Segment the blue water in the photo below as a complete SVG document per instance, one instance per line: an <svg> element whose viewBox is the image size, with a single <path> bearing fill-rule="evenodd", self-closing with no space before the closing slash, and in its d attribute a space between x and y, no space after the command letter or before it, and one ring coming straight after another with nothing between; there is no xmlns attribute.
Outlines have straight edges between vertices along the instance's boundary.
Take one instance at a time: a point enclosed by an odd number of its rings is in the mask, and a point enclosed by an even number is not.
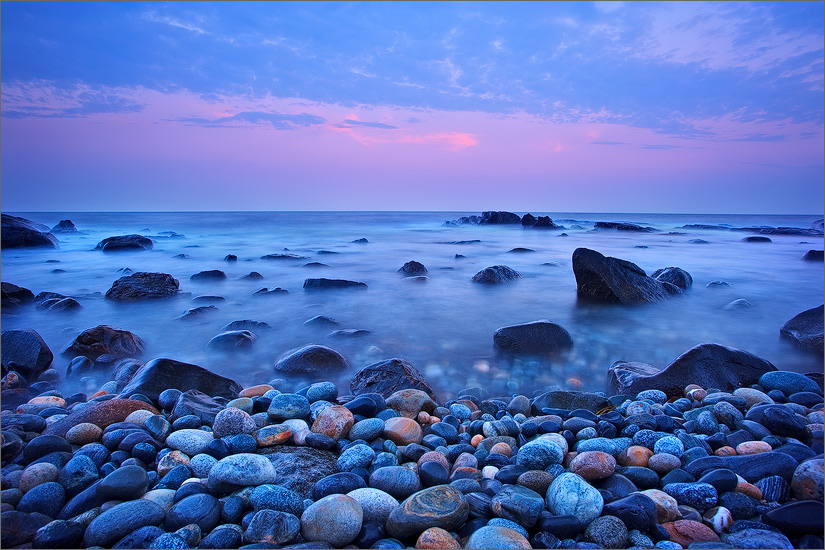
<svg viewBox="0 0 825 550"><path fill-rule="evenodd" d="M50 227L62 219L71 219L83 234L60 236L59 250L2 250L2 280L26 287L34 292L51 291L76 297L84 307L74 312L47 312L28 307L18 313L3 311L2 329L35 328L56 354L54 366L62 373L69 361L58 352L82 330L104 323L134 332L147 343L144 358L167 357L197 364L231 377L244 385L266 382L276 377L272 365L283 352L312 342L327 345L341 352L352 364L351 370L336 376L318 376L346 386L353 373L371 362L394 357L410 360L445 399L464 387L482 385L496 393L531 392L551 386L603 390L609 364L619 359L665 365L695 344L714 342L750 351L784 369L802 372L822 371L822 357L801 352L779 337L779 328L795 314L823 303L823 264L799 260L808 249L823 249L822 237L773 236L770 244L742 243L747 232L679 229L687 223L807 227L820 216L776 216L544 213L565 226L566 238L557 231L524 230L519 226L443 226L442 222L478 212L189 212L185 213L14 213ZM683 295L662 303L631 307L578 303L570 255L580 246L634 262L649 273L661 267L678 266L692 274L695 286ZM491 336L498 327L548 318L568 329L575 347L561 356L512 360L495 354ZM111 303L102 297L127 266L134 271L166 272L178 279L184 295L170 300L130 304ZM265 321L274 329L257 332L258 339L249 352L229 354L207 350L206 343L229 322L243 319ZM185 238L156 238L153 251L106 254L92 249L104 237L135 233L156 236L170 230ZM327 338L328 330L309 329L302 323L317 314L332 317L345 327L370 330L368 336L344 341ZM493 288L469 281L478 270L494 264L506 264L523 274L523 279ZM344 278L368 283L367 291L304 292L301 288L306 277ZM177 319L202 295L223 295L218 311L194 322ZM627 221L653 226L662 232L649 234L591 230L595 221ZM396 272L408 260L417 260L429 268L427 283L413 283ZM204 284L190 281L192 273L219 268L229 276L225 282ZM108 377L103 373L65 385L94 392ZM259 257L286 250L308 260L266 261ZM262 286L287 288L289 295L265 297L251 295ZM731 312L722 307L741 297L755 307ZM263 274L263 281L237 280L252 270ZM708 281L721 279L731 284L730 288L706 288ZM514 246L535 249L535 253L508 254ZM324 269L301 267L312 260L330 265ZM460 245L443 242L479 239L481 243ZM226 254L238 255L238 263L223 262ZM689 244L699 237L709 244ZM370 244L350 243L366 237ZM322 249L339 254L317 254Z"/></svg>

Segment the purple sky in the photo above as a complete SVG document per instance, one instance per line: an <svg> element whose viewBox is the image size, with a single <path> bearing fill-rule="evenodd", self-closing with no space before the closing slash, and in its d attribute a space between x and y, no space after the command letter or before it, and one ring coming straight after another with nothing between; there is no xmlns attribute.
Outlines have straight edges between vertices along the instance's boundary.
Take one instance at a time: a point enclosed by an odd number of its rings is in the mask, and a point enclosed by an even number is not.
<svg viewBox="0 0 825 550"><path fill-rule="evenodd" d="M823 203L823 10L822 2L738 3L354 3L15 3L2 4L2 202L4 211L259 210L467 210L756 213L822 213Z"/></svg>

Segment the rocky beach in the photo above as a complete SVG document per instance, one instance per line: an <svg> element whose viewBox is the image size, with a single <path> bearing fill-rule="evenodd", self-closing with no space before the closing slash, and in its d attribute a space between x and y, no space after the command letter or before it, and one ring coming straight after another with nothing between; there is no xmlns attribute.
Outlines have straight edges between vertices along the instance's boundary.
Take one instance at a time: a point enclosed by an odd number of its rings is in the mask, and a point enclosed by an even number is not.
<svg viewBox="0 0 825 550"><path fill-rule="evenodd" d="M33 287L14 261L43 266L42 256L24 256L33 250L58 250L60 236L79 232L69 219L51 228L3 213L2 392L2 477L0 546L8 548L823 548L823 307L812 302L778 324L770 336L819 369L786 369L782 362L721 342L692 343L659 365L615 356L593 368L590 378L563 364L587 341L579 328L543 318L514 320L486 334L497 357L474 361L467 373L424 368L373 345L361 354L350 350L373 331L343 326L320 310L303 325L327 334L323 345L303 336L298 346L272 349L262 344L270 325L254 317L234 320L197 348L222 358L217 367L196 364L197 354L144 356L154 337L100 321L75 331L73 316L103 306L128 318L129 308L146 310L162 325L162 306L185 298L190 306L175 322L181 333L225 309L221 294L228 273L221 269L188 269L203 294L183 297L180 276L136 267L157 243L166 243L165 255L187 255L169 247L184 235L143 232L107 236L72 253L122 258L137 268L122 271L97 294ZM648 273L633 261L605 254L596 236L682 239L687 247L707 245L696 234L735 236L735 246L760 247L783 241L806 249L787 265L821 268L822 220L808 227L704 225L665 232L639 222L599 221L583 226L540 215L489 212L449 220L439 231L459 230L462 238L495 226L527 231L530 239L589 239L571 251L567 276L580 310L655 314L656 308L677 307L700 289L710 294L731 284L682 267L662 265ZM381 285L329 271L306 277L312 258L294 247L259 257L247 275L254 283L258 265L301 263L302 288L268 286L256 291L246 312L278 309L272 303L300 293L324 304L355 303ZM514 287L535 277L518 263L536 249L518 245L461 272L460 284L482 290ZM391 273L407 290L438 281L431 261L408 260ZM743 297L716 308L714 315L737 315L754 307ZM245 366L252 348L268 353L267 376ZM37 327L21 324L40 315L58 320L43 338ZM483 377L515 377L518 368L522 379L503 391ZM562 369L561 384L549 383L538 373ZM352 239L339 252L369 245L370 239ZM472 247L474 239L455 240L449 246ZM239 259L228 251L222 262L234 266ZM335 257L335 251L323 249L318 258ZM53 350L58 333L67 343Z"/></svg>

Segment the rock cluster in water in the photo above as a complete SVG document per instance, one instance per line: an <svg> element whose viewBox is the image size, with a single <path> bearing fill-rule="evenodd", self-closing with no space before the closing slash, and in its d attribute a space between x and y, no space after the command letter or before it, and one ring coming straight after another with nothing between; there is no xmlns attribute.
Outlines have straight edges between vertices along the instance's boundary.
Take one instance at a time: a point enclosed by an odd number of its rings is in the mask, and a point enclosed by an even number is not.
<svg viewBox="0 0 825 550"><path fill-rule="evenodd" d="M142 365L132 358L115 363L112 380L94 395L64 395L51 384L58 381L52 368L39 373L40 381L30 384L14 370L2 379L2 546L10 548L280 548L819 548L823 547L823 391L813 377L771 369L741 387L709 387L683 380L681 386L664 391L640 386L616 395L559 390L495 397L480 387L464 389L456 400L440 403L417 369L400 359L371 364L356 375L346 396L330 381L292 389L282 380L245 388L198 366L160 358ZM307 347L284 356L279 363L301 365L339 360L325 349ZM47 368L52 359L38 355L38 340L30 338L30 361ZM553 330L542 323L524 330ZM726 348L693 352L725 354Z"/></svg>

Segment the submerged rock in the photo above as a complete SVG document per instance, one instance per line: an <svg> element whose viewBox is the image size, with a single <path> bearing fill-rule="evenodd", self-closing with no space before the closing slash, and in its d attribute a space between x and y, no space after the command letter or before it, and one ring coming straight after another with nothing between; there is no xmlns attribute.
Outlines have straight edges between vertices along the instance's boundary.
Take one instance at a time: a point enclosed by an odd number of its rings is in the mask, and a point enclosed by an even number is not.
<svg viewBox="0 0 825 550"><path fill-rule="evenodd" d="M493 340L496 347L503 351L513 353L549 353L562 351L573 347L573 341L568 332L558 324L545 320L540 320L527 323L499 328L493 335Z"/></svg>
<svg viewBox="0 0 825 550"><path fill-rule="evenodd" d="M2 227L0 228L1 244L3 249L18 248L58 248L58 240L49 232L49 228L45 226L31 221L27 219L6 214L2 214Z"/></svg>
<svg viewBox="0 0 825 550"><path fill-rule="evenodd" d="M788 321L781 327L780 332L781 336L790 340L797 346L804 350L816 353L823 354L823 345L825 341L823 334L825 331L823 317L825 314L823 305L810 309L798 314Z"/></svg>
<svg viewBox="0 0 825 550"><path fill-rule="evenodd" d="M662 301L670 295L664 284L650 277L637 265L625 260L604 256L596 251L585 248L577 248L572 255L572 265L577 284L577 293L581 297L602 302L617 302L630 305L635 304Z"/></svg>
<svg viewBox="0 0 825 550"><path fill-rule="evenodd" d="M474 282L486 284L495 284L512 281L521 278L521 274L509 267L504 265L494 265L486 268L478 272L472 277L472 281Z"/></svg>
<svg viewBox="0 0 825 550"><path fill-rule="evenodd" d="M607 375L607 394L635 394L646 389L658 389L670 396L681 396L687 381L706 388L718 388L724 391L732 391L739 387L746 387L757 382L764 373L777 370L773 364L745 351L710 343L706 343L694 347L684 353L667 366L661 369L646 363L619 361L615 362L609 367Z"/></svg>
<svg viewBox="0 0 825 550"><path fill-rule="evenodd" d="M2 363L4 367L15 370L28 379L35 379L50 366L53 359L53 353L38 332L32 329L12 330L3 331L0 344L2 351Z"/></svg>
<svg viewBox="0 0 825 550"><path fill-rule="evenodd" d="M363 282L359 282L339 279L315 278L309 278L304 281L303 290L343 289L343 288L366 289L367 285Z"/></svg>
<svg viewBox="0 0 825 550"><path fill-rule="evenodd" d="M2 282L2 308L11 308L31 303L35 298L31 290L11 283Z"/></svg>
<svg viewBox="0 0 825 550"><path fill-rule="evenodd" d="M136 394L141 394L156 402L161 392L173 388L183 391L192 390L197 390L211 396L219 396L229 399L233 399L237 397L242 388L238 383L230 379L219 375L199 366L164 358L159 358L148 362L137 371L129 383L120 393L120 397L126 397Z"/></svg>
<svg viewBox="0 0 825 550"><path fill-rule="evenodd" d="M409 276L423 275L429 272L428 271L427 268L422 264L416 261L409 261L404 264L401 268L399 268L398 272Z"/></svg>
<svg viewBox="0 0 825 550"><path fill-rule="evenodd" d="M106 293L106 299L126 302L147 299L160 299L173 297L179 293L179 281L168 274L161 273L137 272L117 279Z"/></svg>
<svg viewBox="0 0 825 550"><path fill-rule="evenodd" d="M338 352L325 346L312 344L302 347L283 354L274 365L275 370L287 374L324 375L325 373L346 370L350 365L348 360Z"/></svg>
<svg viewBox="0 0 825 550"><path fill-rule="evenodd" d="M435 393L423 376L412 364L405 360L393 358L368 365L357 372L352 378L350 384L350 389L355 396L364 393L377 393L387 397L399 390L406 389L413 389L425 391L429 396L434 398Z"/></svg>
<svg viewBox="0 0 825 550"><path fill-rule="evenodd" d="M661 282L668 282L684 290L688 289L692 286L693 282L692 278L689 273L682 269L677 267L667 267L654 271L651 277Z"/></svg>
<svg viewBox="0 0 825 550"><path fill-rule="evenodd" d="M119 359L139 356L143 353L145 345L142 339L128 331L112 327L108 325L99 325L84 331L62 350L62 355L85 356L93 360L104 354L111 355L114 359Z"/></svg>
<svg viewBox="0 0 825 550"><path fill-rule="evenodd" d="M62 220L51 229L51 233L79 233L76 227L71 220Z"/></svg>
<svg viewBox="0 0 825 550"><path fill-rule="evenodd" d="M254 333L247 330L230 330L217 335L208 342L207 347L218 350L227 351L251 347L257 337Z"/></svg>
<svg viewBox="0 0 825 550"><path fill-rule="evenodd" d="M596 222L594 225L594 229L612 230L634 232L643 232L647 233L657 231L657 230L653 228L625 222Z"/></svg>
<svg viewBox="0 0 825 550"><path fill-rule="evenodd" d="M94 250L100 250L106 252L136 250L149 250L153 248L153 241L145 236L136 234L117 236L107 238L99 242Z"/></svg>
<svg viewBox="0 0 825 550"><path fill-rule="evenodd" d="M825 259L825 251L821 250L808 250L801 258L802 260L816 262L823 262Z"/></svg>

